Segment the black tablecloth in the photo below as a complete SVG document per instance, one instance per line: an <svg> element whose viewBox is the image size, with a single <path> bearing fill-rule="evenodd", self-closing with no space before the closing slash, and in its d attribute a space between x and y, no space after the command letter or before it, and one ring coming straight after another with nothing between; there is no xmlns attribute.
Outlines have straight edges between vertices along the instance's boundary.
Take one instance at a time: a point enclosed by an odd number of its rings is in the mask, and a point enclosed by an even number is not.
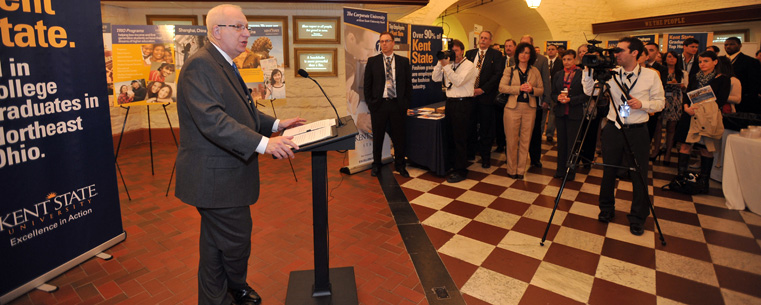
<svg viewBox="0 0 761 305"><path fill-rule="evenodd" d="M426 167L432 172L440 176L444 176L447 170L446 141L447 132L445 126L447 118L437 120L425 119L419 118L415 116L408 116L406 122L406 149L407 159L414 164ZM428 108L436 108L444 106L446 102L440 102L424 106Z"/></svg>

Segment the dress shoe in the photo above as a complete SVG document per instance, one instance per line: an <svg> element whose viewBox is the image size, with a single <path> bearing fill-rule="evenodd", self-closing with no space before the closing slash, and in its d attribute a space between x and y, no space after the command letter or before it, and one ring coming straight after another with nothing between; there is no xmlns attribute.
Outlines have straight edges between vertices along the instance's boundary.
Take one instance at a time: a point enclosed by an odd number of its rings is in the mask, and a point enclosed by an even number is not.
<svg viewBox="0 0 761 305"><path fill-rule="evenodd" d="M254 289L247 285L245 288L239 289L230 289L229 291L233 297L233 304L240 305L253 305L261 303L261 298Z"/></svg>
<svg viewBox="0 0 761 305"><path fill-rule="evenodd" d="M531 163L531 167L542 168L542 163L538 161L537 162L533 162Z"/></svg>
<svg viewBox="0 0 761 305"><path fill-rule="evenodd" d="M554 178L560 179L564 178L565 174L563 173L555 173L553 177Z"/></svg>
<svg viewBox="0 0 761 305"><path fill-rule="evenodd" d="M550 143L554 143L554 138L552 136L548 136L547 138L547 142Z"/></svg>
<svg viewBox="0 0 761 305"><path fill-rule="evenodd" d="M379 166L373 165L372 166L371 171L371 175L372 177L376 177L379 171Z"/></svg>
<svg viewBox="0 0 761 305"><path fill-rule="evenodd" d="M505 152L505 147L503 146L497 146L495 150L493 151L497 153L501 153Z"/></svg>
<svg viewBox="0 0 761 305"><path fill-rule="evenodd" d="M644 233L644 229L641 223L631 223L630 226L630 232L634 235L639 236L643 234Z"/></svg>
<svg viewBox="0 0 761 305"><path fill-rule="evenodd" d="M524 179L524 175L515 175L515 179L517 180L521 180Z"/></svg>
<svg viewBox="0 0 761 305"><path fill-rule="evenodd" d="M491 166L491 159L489 158L483 158L481 162L482 164L482 168L490 168Z"/></svg>
<svg viewBox="0 0 761 305"><path fill-rule="evenodd" d="M405 167L401 166L397 166L396 169L402 177L406 178L410 178L410 176L408 172Z"/></svg>
<svg viewBox="0 0 761 305"><path fill-rule="evenodd" d="M452 183L456 183L465 180L466 178L465 176L460 174L461 173L454 172L448 176L446 180L447 182Z"/></svg>
<svg viewBox="0 0 761 305"><path fill-rule="evenodd" d="M614 218L615 216L615 212L613 211L603 210L599 212L598 219L600 222L607 223L611 222Z"/></svg>

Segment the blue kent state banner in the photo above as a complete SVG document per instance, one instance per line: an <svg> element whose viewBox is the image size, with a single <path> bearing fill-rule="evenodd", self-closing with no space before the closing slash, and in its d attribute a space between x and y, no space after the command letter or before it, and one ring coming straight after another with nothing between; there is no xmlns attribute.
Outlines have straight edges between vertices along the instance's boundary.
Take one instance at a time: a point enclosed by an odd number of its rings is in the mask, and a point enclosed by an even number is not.
<svg viewBox="0 0 761 305"><path fill-rule="evenodd" d="M410 25L410 59L412 67L412 75L413 89L412 100L410 104L410 108L415 108L434 103L440 102L445 99L440 82L433 82L431 77L433 69L439 61L436 58L436 53L442 49L442 41L443 31L442 27L419 25Z"/></svg>
<svg viewBox="0 0 761 305"><path fill-rule="evenodd" d="M114 244L124 239L116 179L107 87L100 4L99 0L80 0L74 5L65 1L38 0L34 1L0 1L0 173L0 271L0 303L6 303Z"/></svg>

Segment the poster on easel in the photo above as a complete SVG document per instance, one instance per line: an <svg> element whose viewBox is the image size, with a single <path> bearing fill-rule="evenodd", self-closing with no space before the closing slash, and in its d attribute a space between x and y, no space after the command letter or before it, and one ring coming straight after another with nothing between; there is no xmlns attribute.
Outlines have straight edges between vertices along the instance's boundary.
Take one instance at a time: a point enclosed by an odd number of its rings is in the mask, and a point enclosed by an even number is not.
<svg viewBox="0 0 761 305"><path fill-rule="evenodd" d="M283 27L274 25L253 23L255 24L249 24L249 32L248 45L245 52L232 60L238 67L242 77L250 89L253 99L257 100L268 99L281 99L286 98L285 80L283 71L285 67Z"/></svg>
<svg viewBox="0 0 761 305"><path fill-rule="evenodd" d="M114 82L114 106L136 106L172 103L176 101L176 81L177 77L174 54L174 25L112 25L112 38Z"/></svg>
<svg viewBox="0 0 761 305"><path fill-rule="evenodd" d="M179 74L185 61L192 55L202 48L207 42L206 38L207 34L207 29L205 26L183 25L176 25L175 28L174 38L175 60L175 68L177 73Z"/></svg>
<svg viewBox="0 0 761 305"><path fill-rule="evenodd" d="M58 1L5 1L0 7L4 27L0 52L0 103L3 110L0 116L0 221L0 269L3 275L0 281L0 304L6 304L113 246L127 238L122 223L116 175L107 86L104 47L100 3L96 0L80 0L74 5Z"/></svg>
<svg viewBox="0 0 761 305"><path fill-rule="evenodd" d="M387 13L350 8L343 8L343 27L342 32L344 36L346 81L347 111L352 117L359 132L355 139L355 149L349 151L349 165L344 169L352 174L369 168L373 160L373 136L379 136L373 134L371 126L370 113L364 98L364 74L368 58L380 54L379 34L387 30ZM385 135L381 158L390 159L390 138Z"/></svg>

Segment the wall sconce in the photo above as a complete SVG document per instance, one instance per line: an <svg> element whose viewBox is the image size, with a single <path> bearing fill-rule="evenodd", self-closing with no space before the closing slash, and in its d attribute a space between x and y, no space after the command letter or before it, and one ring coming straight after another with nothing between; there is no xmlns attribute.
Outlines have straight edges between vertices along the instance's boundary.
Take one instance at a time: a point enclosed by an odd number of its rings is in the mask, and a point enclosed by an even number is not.
<svg viewBox="0 0 761 305"><path fill-rule="evenodd" d="M541 0L526 0L528 7L534 9L538 8L538 7L540 4Z"/></svg>

